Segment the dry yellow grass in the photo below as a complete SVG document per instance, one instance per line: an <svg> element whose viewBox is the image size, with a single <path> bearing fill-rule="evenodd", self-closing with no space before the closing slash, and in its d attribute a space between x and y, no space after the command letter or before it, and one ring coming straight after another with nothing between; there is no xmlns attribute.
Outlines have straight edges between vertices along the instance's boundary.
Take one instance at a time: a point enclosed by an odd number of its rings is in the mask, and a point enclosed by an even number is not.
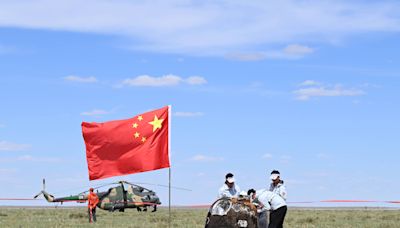
<svg viewBox="0 0 400 228"><path fill-rule="evenodd" d="M98 222L95 224L89 224L87 219L86 208L79 207L75 208L8 208L4 207L0 209L0 227L94 227L92 226L103 227L168 227L168 209L162 208L157 213L145 212L138 212L135 210L128 210L124 213L118 212L111 213L106 211L98 210ZM340 209L328 209L324 210L314 209L301 209L289 208L285 223L285 227L319 228L344 227L342 228L350 227L371 228L400 227L400 210ZM172 220L171 227L204 227L205 218L207 213L207 209L199 209L173 208L171 216Z"/></svg>

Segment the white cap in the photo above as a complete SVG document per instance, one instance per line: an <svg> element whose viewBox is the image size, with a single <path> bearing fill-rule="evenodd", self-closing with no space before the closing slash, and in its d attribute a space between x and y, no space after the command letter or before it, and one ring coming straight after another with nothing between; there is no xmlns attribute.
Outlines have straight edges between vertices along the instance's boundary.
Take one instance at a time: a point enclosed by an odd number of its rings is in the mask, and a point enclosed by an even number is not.
<svg viewBox="0 0 400 228"><path fill-rule="evenodd" d="M225 180L229 183L234 183L235 181L234 177L229 177Z"/></svg>
<svg viewBox="0 0 400 228"><path fill-rule="evenodd" d="M281 176L278 174L271 174L270 178L271 180L275 180L279 177Z"/></svg>

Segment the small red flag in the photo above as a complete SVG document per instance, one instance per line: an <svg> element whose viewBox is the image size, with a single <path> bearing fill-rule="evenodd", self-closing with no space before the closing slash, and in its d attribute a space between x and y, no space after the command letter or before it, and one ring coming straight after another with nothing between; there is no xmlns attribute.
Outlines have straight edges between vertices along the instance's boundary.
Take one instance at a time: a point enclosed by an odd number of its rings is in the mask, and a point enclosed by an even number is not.
<svg viewBox="0 0 400 228"><path fill-rule="evenodd" d="M130 174L170 167L168 140L169 134L168 130L169 124L169 106L141 114L129 119L112 121L101 123L93 123L82 122L82 130L83 136L86 146L86 153L90 180L100 179L115 176Z"/></svg>

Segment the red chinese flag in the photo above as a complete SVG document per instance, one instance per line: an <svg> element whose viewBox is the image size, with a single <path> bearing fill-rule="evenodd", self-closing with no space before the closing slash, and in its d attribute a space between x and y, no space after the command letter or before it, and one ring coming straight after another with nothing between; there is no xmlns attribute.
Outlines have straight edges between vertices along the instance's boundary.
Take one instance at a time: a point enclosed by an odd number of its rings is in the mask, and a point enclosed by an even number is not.
<svg viewBox="0 0 400 228"><path fill-rule="evenodd" d="M130 119L113 121L101 123L93 123L82 122L82 128L83 136L86 146L86 153L90 180L94 180L109 177L136 173L170 167L168 140L169 135L168 131L169 119L169 106L141 114Z"/></svg>

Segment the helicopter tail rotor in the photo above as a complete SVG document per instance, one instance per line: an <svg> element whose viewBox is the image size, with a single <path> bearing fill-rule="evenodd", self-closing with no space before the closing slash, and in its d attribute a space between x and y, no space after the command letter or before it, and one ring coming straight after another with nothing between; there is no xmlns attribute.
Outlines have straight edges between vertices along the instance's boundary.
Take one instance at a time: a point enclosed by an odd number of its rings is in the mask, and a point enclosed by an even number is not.
<svg viewBox="0 0 400 228"><path fill-rule="evenodd" d="M39 193L34 196L34 200L35 199L41 195L42 194L44 193L41 191Z"/></svg>
<svg viewBox="0 0 400 228"><path fill-rule="evenodd" d="M54 196L50 194L45 191L45 180L43 177L43 182L42 182L43 184L42 191L41 191L36 195L34 197L35 199L41 195L43 194L44 198L49 202L53 202L54 200Z"/></svg>
<svg viewBox="0 0 400 228"><path fill-rule="evenodd" d="M43 184L42 191L41 191L37 194L34 196L34 200L35 199L41 195L43 194L44 196L45 190L45 180L43 177L43 182L42 180Z"/></svg>

